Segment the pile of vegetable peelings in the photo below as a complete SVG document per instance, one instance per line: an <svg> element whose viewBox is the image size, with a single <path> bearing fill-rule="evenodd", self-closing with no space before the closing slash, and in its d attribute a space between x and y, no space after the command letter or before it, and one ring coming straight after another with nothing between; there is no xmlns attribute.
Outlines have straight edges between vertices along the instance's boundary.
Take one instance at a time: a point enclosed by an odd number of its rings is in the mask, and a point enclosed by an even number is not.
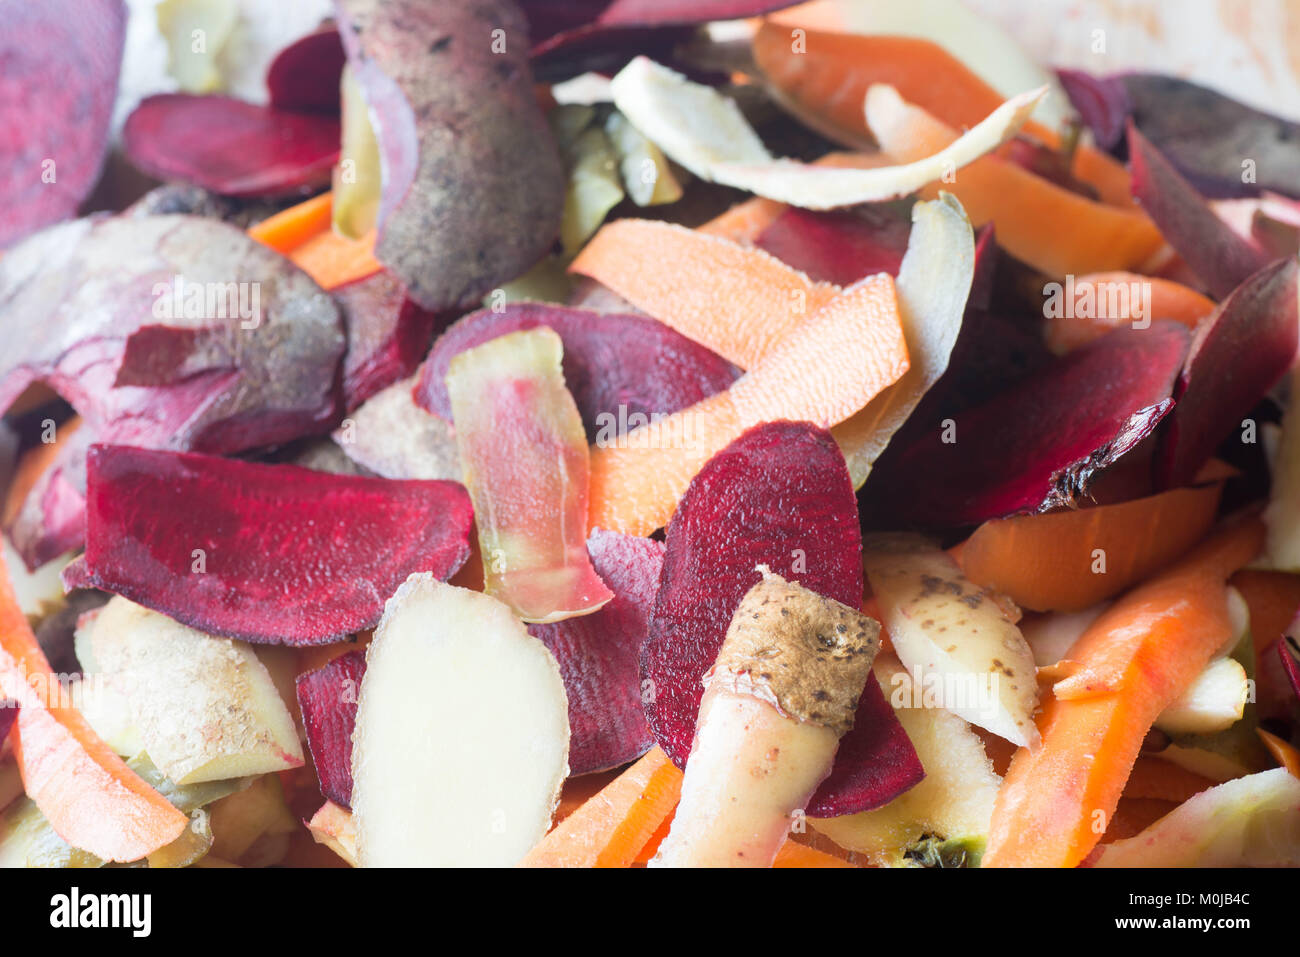
<svg viewBox="0 0 1300 957"><path fill-rule="evenodd" d="M344 0L255 58L249 4L164 0L144 24L169 51L166 87L120 109L124 38L141 23L120 0L0 0L2 83L0 125L23 134L0 148L0 389L6 469L0 633L0 861L9 866L459 866L1096 867L1300 864L1300 524L1300 412L1288 405L1299 324L1300 172L1284 150L1300 127L1172 77L1046 71L991 28L963 32L865 2ZM257 62L252 92L236 97L228 61Z"/></svg>

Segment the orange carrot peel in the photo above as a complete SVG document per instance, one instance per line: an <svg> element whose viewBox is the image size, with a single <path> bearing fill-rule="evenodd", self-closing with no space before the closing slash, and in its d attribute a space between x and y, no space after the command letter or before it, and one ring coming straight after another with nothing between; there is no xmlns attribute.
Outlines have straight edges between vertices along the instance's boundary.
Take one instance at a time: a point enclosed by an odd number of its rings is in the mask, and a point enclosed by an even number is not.
<svg viewBox="0 0 1300 957"><path fill-rule="evenodd" d="M180 837L190 820L139 777L99 737L63 693L13 593L3 561L0 556L0 696L16 700L21 708L10 737L25 790L63 841L106 861L127 862L143 858Z"/></svg>
<svg viewBox="0 0 1300 957"><path fill-rule="evenodd" d="M1080 667L1057 684L1038 721L1043 743L1034 753L1021 748L1013 759L995 804L983 866L1073 867L1087 856L1109 824L1148 730L1162 711L1178 697L1234 635L1228 608L1227 578L1261 551L1265 533L1263 523L1251 516L1214 535L1179 563L1118 601L1083 634L1068 654Z"/></svg>
<svg viewBox="0 0 1300 957"><path fill-rule="evenodd" d="M654 748L555 827L519 864L523 867L628 867L671 815L679 799L682 775L660 748Z"/></svg>

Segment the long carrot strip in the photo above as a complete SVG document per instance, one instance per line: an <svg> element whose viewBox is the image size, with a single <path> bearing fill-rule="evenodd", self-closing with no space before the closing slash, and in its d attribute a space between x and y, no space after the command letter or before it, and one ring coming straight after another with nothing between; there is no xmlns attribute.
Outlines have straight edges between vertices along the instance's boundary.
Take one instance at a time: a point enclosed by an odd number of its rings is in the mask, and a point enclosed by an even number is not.
<svg viewBox="0 0 1300 957"><path fill-rule="evenodd" d="M758 66L781 93L808 121L824 130L841 132L857 146L871 141L862 108L868 88L876 82L893 86L906 101L916 104L954 129L972 128L1002 103L1005 97L937 43L917 37L854 34L807 30L799 48L792 44L790 26L768 20L756 31L752 49ZM1075 149L1071 174L1093 187L1105 203L1120 206L1132 205L1128 175L1122 164L1092 147L1083 144ZM1059 133L1030 120L1023 130L1053 150L1061 147Z"/></svg>
<svg viewBox="0 0 1300 957"><path fill-rule="evenodd" d="M680 796L682 774L658 747L648 753L554 828L521 862L522 867L628 867L674 809Z"/></svg>
<svg viewBox="0 0 1300 957"><path fill-rule="evenodd" d="M624 219L603 226L570 266L571 271L590 277L649 314L743 368L755 367L782 336L834 297L839 290L830 284L818 283L765 252L673 224L655 221Z"/></svg>
<svg viewBox="0 0 1300 957"><path fill-rule="evenodd" d="M1104 205L1059 186L995 155L986 155L959 169L948 181L927 187L920 195L933 199L941 189L957 195L975 227L995 221L998 244L1019 259L1052 276L1123 270L1141 270L1164 245L1162 234L1139 208ZM957 139L958 131L913 104L888 129L876 129L883 149L898 162L910 162L937 153Z"/></svg>
<svg viewBox="0 0 1300 957"><path fill-rule="evenodd" d="M788 207L785 203L761 197L753 197L737 204L718 216L698 227L697 232L744 245L754 243L765 230L775 222Z"/></svg>
<svg viewBox="0 0 1300 957"><path fill-rule="evenodd" d="M1095 299L1094 308L1080 315L1078 309L1070 308L1048 318L1044 334L1049 348L1058 355L1067 353L1104 335L1111 330L1137 320L1172 319L1194 329L1198 322L1214 310L1215 302L1179 282L1127 272L1107 272L1079 276L1073 285L1076 290L1084 290Z"/></svg>
<svg viewBox="0 0 1300 957"><path fill-rule="evenodd" d="M634 859L633 865L645 865L655 856L659 848L670 832L676 807L664 820Z"/></svg>
<svg viewBox="0 0 1300 957"><path fill-rule="evenodd" d="M1090 627L1069 652L1080 665L1073 675L1058 682L1038 721L1043 743L1037 751L1019 750L1013 758L995 804L983 866L1075 866L1085 858L1109 824L1147 732L1163 709L1176 699L1231 637L1226 586L1228 575L1254 558L1264 543L1264 525L1253 516L1214 536L1180 563L1118 601Z"/></svg>
<svg viewBox="0 0 1300 957"><path fill-rule="evenodd" d="M10 738L26 792L64 841L107 861L123 862L139 860L176 839L187 828L189 819L134 773L97 735L73 705L59 694L60 687L13 593L3 561L0 556L0 696L15 699L21 708ZM44 685L44 693L37 693L36 684Z"/></svg>
<svg viewBox="0 0 1300 957"><path fill-rule="evenodd" d="M1210 529L1221 497L1224 476L1202 485L1172 490L1128 502L1069 511L995 519L981 525L965 543L962 562L965 573L974 583L1001 591L1023 607L1039 611L1079 611L1122 592L1180 556Z"/></svg>

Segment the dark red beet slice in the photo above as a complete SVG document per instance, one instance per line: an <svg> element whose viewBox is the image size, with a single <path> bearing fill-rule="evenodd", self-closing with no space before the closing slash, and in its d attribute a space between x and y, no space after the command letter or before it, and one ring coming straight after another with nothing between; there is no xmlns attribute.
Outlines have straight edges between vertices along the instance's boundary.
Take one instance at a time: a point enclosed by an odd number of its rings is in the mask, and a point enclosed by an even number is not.
<svg viewBox="0 0 1300 957"><path fill-rule="evenodd" d="M346 60L341 39L333 25L308 34L281 50L271 62L266 77L270 105L278 109L324 113L337 116L340 111L340 79Z"/></svg>
<svg viewBox="0 0 1300 957"><path fill-rule="evenodd" d="M351 769L352 737L356 719L359 687L366 668L365 651L356 650L332 659L320 668L300 674L295 682L297 699L301 710L307 741L323 797L350 810L353 780Z"/></svg>
<svg viewBox="0 0 1300 957"><path fill-rule="evenodd" d="M73 221L32 236L0 259L0 325L5 329L6 348L0 360L0 410L6 409L34 381L44 381L76 408L101 441L226 453L272 445L328 430L338 418L335 378L345 345L337 309L329 295L286 259L224 222L185 216L146 216Z"/></svg>
<svg viewBox="0 0 1300 957"><path fill-rule="evenodd" d="M144 99L128 118L123 131L123 147L130 161L143 172L162 180L182 180L228 196L273 196L298 193L327 185L340 151L340 125L336 116L266 107L219 95L160 94Z"/></svg>
<svg viewBox="0 0 1300 957"><path fill-rule="evenodd" d="M866 276L881 272L896 276L906 249L911 227L910 216L892 205L878 204L857 210L816 212L791 207L779 216L756 240L755 245L816 280L846 286Z"/></svg>
<svg viewBox="0 0 1300 957"><path fill-rule="evenodd" d="M1212 211L1197 191L1149 141L1129 122L1128 135L1133 193L1169 243L1192 269L1209 292L1217 299L1225 297L1268 262L1268 254L1236 233Z"/></svg>
<svg viewBox="0 0 1300 957"><path fill-rule="evenodd" d="M107 146L123 50L127 12L123 0L0 0L0 131L0 197L0 250L37 230L74 215L98 179Z"/></svg>
<svg viewBox="0 0 1300 957"><path fill-rule="evenodd" d="M11 728L17 717L20 705L15 700L7 698L0 698L0 745L4 742Z"/></svg>
<svg viewBox="0 0 1300 957"><path fill-rule="evenodd" d="M620 435L630 415L670 414L727 388L739 376L739 370L724 359L654 319L542 304L511 304L500 312L481 310L461 319L438 339L423 366L415 394L420 406L450 421L451 415L444 379L451 360L457 354L503 334L547 325L561 337L564 347L563 369L567 386L574 396L589 436L595 437L611 415Z"/></svg>
<svg viewBox="0 0 1300 957"><path fill-rule="evenodd" d="M947 429L942 422L903 449L887 473L875 471L864 488L864 508L873 527L953 528L975 524L990 518L1069 505L1086 494L1101 472L1137 446L1173 406L1170 395L1188 349L1187 328L1169 320L1158 320L1145 330L1119 329L1057 361L984 404L956 415Z"/></svg>
<svg viewBox="0 0 1300 957"><path fill-rule="evenodd" d="M1224 438L1240 427L1243 419L1290 367L1296 355L1300 305L1295 258L1277 261L1249 278L1218 306L1214 314L1198 326L1175 395L1177 405L1162 429L1161 453L1157 470L1158 481L1166 487L1188 483Z"/></svg>
<svg viewBox="0 0 1300 957"><path fill-rule="evenodd" d="M1067 96L1087 128L1092 131L1096 144L1107 151L1113 149L1123 140L1126 122L1132 109L1124 82L1120 77L1101 77L1082 71L1067 69L1057 69L1057 76Z"/></svg>
<svg viewBox="0 0 1300 957"><path fill-rule="evenodd" d="M595 572L614 593L614 598L597 612L550 624L529 626L530 633L542 640L556 657L568 693L570 732L569 774L580 775L615 767L636 759L655 743L645 719L640 683L640 651L648 633L649 617L657 591L664 557L664 544L647 539L596 529L587 544Z"/></svg>
<svg viewBox="0 0 1300 957"><path fill-rule="evenodd" d="M343 394L345 411L352 411L369 398L389 385L414 373L428 352L436 330L445 320L438 313L422 308L407 296L405 286L390 273L384 271L336 288L332 293L342 312L348 343L343 365Z"/></svg>
<svg viewBox="0 0 1300 957"><path fill-rule="evenodd" d="M85 535L85 467L87 451L96 438L92 429L83 425L70 435L24 498L16 514L5 530L27 568L33 571L48 562L81 546Z"/></svg>
<svg viewBox="0 0 1300 957"><path fill-rule="evenodd" d="M642 676L651 683L646 712L654 737L679 767L684 766L692 744L705 671L713 664L739 600L760 577L754 566L763 564L813 590L856 608L862 601L861 539L854 496L843 457L829 434L809 424L780 422L752 428L712 459L693 479L667 529L664 565L642 660ZM849 813L880 806L920 780L924 771L874 679L865 688L854 729L843 740L832 775L817 792L806 811L813 817Z"/></svg>
<svg viewBox="0 0 1300 957"><path fill-rule="evenodd" d="M253 641L299 645L329 642L377 624L386 600L411 573L428 571L445 580L468 558L472 511L465 488L453 482L403 481L329 474L289 465L266 465L201 455L96 444L88 455L87 548L83 565L69 576L73 584L112 591L203 631Z"/></svg>

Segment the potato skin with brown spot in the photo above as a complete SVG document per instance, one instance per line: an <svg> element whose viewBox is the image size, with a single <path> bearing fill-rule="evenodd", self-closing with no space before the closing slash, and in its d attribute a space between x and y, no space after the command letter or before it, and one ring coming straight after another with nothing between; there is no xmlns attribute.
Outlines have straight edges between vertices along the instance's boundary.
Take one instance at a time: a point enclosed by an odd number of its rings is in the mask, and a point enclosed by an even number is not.
<svg viewBox="0 0 1300 957"><path fill-rule="evenodd" d="M494 287L523 273L546 252L557 235L565 188L561 161L534 93L527 57L529 46L526 19L512 0L335 0L344 45L373 117L385 171L376 257L408 284L410 297L429 310L472 305Z"/></svg>
<svg viewBox="0 0 1300 957"><path fill-rule="evenodd" d="M785 580L764 566L758 566L764 578L748 591L733 617L715 665L705 677L706 686L717 682L737 693L749 694L773 704L781 713L793 719L827 727L841 736L851 730L861 694L879 645L879 623L859 611Z"/></svg>

